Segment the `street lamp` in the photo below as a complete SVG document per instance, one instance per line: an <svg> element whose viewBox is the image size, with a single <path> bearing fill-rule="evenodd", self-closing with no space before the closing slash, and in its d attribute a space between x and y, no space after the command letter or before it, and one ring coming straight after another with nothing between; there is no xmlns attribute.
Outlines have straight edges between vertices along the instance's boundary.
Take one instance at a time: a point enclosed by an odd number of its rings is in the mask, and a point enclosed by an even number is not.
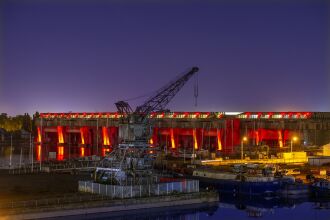
<svg viewBox="0 0 330 220"><path fill-rule="evenodd" d="M241 141L241 159L242 161L244 156L243 151L243 146L244 142L248 141L247 140L247 138L248 137L244 136Z"/></svg>
<svg viewBox="0 0 330 220"><path fill-rule="evenodd" d="M293 150L293 142L295 142L299 139L295 136L291 139L291 154Z"/></svg>
<svg viewBox="0 0 330 220"><path fill-rule="evenodd" d="M13 149L12 138L12 133L14 132L11 132L10 135L10 155L9 166L11 170L12 164L12 153Z"/></svg>

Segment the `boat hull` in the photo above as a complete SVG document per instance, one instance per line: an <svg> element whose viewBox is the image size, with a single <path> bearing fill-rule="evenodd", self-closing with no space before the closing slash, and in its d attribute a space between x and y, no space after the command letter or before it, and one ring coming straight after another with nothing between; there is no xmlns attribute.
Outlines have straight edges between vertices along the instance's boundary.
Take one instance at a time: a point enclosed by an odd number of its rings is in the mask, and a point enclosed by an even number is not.
<svg viewBox="0 0 330 220"><path fill-rule="evenodd" d="M280 187L284 184L280 181L276 180L264 182L252 182L248 181L230 180L223 180L215 179L200 177L195 177L195 178L200 180L200 186L205 187L213 187L217 189L222 192L224 192L238 194L260 195L274 194L282 188Z"/></svg>

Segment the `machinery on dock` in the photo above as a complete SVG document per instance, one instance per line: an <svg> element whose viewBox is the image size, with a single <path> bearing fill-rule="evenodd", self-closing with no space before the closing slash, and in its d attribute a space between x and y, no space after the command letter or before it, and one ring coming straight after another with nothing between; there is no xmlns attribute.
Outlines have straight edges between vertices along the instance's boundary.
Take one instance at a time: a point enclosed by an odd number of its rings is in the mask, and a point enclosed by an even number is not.
<svg viewBox="0 0 330 220"><path fill-rule="evenodd" d="M179 76L158 90L141 105L136 107L134 112L128 102L124 101L119 101L115 103L119 114L124 115L119 126L119 137L120 143L115 147L111 153L107 154L96 169L94 175L94 181L121 185L130 184L141 184L152 181L152 161L151 152L157 149L149 142L152 132L152 125L149 119L151 113L164 111L166 106L194 74L198 72L199 68L197 67L193 67L187 72Z"/></svg>

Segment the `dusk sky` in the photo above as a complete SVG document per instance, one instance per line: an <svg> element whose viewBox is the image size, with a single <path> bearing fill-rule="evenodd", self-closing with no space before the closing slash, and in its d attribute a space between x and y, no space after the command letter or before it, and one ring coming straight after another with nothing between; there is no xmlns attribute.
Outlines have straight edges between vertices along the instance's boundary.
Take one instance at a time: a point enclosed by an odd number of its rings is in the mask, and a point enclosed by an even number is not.
<svg viewBox="0 0 330 220"><path fill-rule="evenodd" d="M253 1L209 1L205 0L195 1L103 1L93 0L87 1L1 0L0 8L0 112L6 112L12 115L38 112L66 112L115 111L114 102L149 93L156 90L181 73L193 66L198 66L200 70L198 75L199 89L198 106L194 107L193 87L195 79L191 79L167 107L173 111L330 111L330 37L330 1L313 0L309 1ZM130 104L134 105L143 103L144 98Z"/></svg>

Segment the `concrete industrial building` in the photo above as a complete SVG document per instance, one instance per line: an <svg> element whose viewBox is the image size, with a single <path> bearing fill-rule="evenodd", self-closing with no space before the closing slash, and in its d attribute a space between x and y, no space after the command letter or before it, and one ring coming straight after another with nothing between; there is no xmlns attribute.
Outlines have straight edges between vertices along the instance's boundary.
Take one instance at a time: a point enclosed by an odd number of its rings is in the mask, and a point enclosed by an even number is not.
<svg viewBox="0 0 330 220"><path fill-rule="evenodd" d="M210 152L220 152L221 155L228 156L235 154L245 138L244 145L250 149L260 146L267 146L271 149L279 151L287 151L293 144L295 148L306 146L321 146L330 142L330 112L245 112L241 113L219 112L158 112L148 115L153 127L153 134L149 141L151 145L170 152L189 151L194 151L206 150ZM123 115L116 112L102 112L98 113L42 113L34 118L37 131L35 138L37 159L47 160L52 159L60 160L95 155L103 156L121 141L119 137L119 128Z"/></svg>

